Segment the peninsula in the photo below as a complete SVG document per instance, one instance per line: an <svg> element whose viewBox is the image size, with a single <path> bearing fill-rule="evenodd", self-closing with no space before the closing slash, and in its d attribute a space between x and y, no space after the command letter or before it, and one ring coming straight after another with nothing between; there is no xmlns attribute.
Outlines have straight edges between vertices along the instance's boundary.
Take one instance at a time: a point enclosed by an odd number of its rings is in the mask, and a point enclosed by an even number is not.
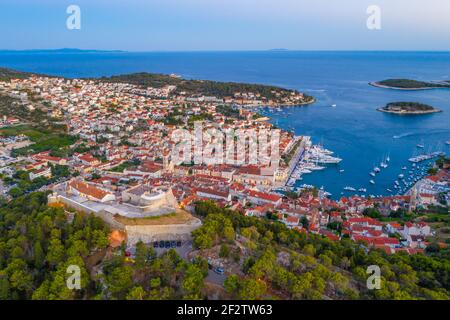
<svg viewBox="0 0 450 320"><path fill-rule="evenodd" d="M442 110L433 107L429 105L424 104L415 102L391 102L393 103L388 103L385 107L377 109L378 111L402 115L417 115L441 112Z"/></svg>
<svg viewBox="0 0 450 320"><path fill-rule="evenodd" d="M188 79L184 79L178 75L172 74L159 74L153 73L142 72L138 73L126 74L107 77L85 79L106 83L118 83L134 85L133 93L143 96L148 96L156 98L155 94L155 89L164 92L163 96L159 96L158 98L181 100L188 102L213 102L227 105L250 106L269 106L274 107L307 105L315 102L315 98L297 90L283 88L269 85L233 82L223 82L207 80ZM0 81L9 81L13 79L24 79L32 76L53 77L46 75L36 74L9 69L0 67Z"/></svg>
<svg viewBox="0 0 450 320"><path fill-rule="evenodd" d="M413 80L409 79L389 79L376 82L370 82L369 84L376 87L392 89L403 90L422 90L433 89L446 88L450 88L450 81L429 82Z"/></svg>
<svg viewBox="0 0 450 320"><path fill-rule="evenodd" d="M183 79L181 76L173 74L170 75L141 72L100 78L101 81L112 83L125 83L137 86L143 88L166 88L170 89L169 94L171 98L180 99L184 98L191 102L200 102L204 100L213 101L220 103L249 106L294 106L311 104L315 102L314 97L308 95L295 90L287 89L275 86L258 84L231 82L222 82L206 80L188 79Z"/></svg>

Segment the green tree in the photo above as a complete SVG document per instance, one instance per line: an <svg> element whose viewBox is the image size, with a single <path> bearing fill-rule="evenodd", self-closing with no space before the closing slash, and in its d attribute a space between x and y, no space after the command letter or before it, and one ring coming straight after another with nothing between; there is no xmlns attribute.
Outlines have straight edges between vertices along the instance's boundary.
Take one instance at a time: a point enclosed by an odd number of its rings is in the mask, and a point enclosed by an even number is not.
<svg viewBox="0 0 450 320"><path fill-rule="evenodd" d="M45 254L39 241L36 241L33 247L34 260L34 264L36 268L40 269L44 266L45 262Z"/></svg>
<svg viewBox="0 0 450 320"><path fill-rule="evenodd" d="M140 286L134 286L127 295L126 298L128 300L144 300L146 296L146 293L144 289Z"/></svg>
<svg viewBox="0 0 450 320"><path fill-rule="evenodd" d="M183 279L182 286L184 293L184 298L189 299L201 299L201 291L203 287L204 283L203 281L204 275L201 269L197 266L193 264L189 264L187 268Z"/></svg>
<svg viewBox="0 0 450 320"><path fill-rule="evenodd" d="M224 244L222 244L220 248L219 255L220 257L224 258L228 258L230 254L230 249L228 245Z"/></svg>
<svg viewBox="0 0 450 320"><path fill-rule="evenodd" d="M136 244L135 263L136 267L139 268L144 268L146 265L149 258L149 252L148 248L142 241L138 241Z"/></svg>
<svg viewBox="0 0 450 320"><path fill-rule="evenodd" d="M120 299L124 299L128 293L128 292L133 286L133 269L129 266L121 266L113 269L111 273L106 276L106 282L108 287L108 291L112 294L114 298Z"/></svg>
<svg viewBox="0 0 450 320"><path fill-rule="evenodd" d="M231 275L227 277L224 282L224 287L227 292L231 294L236 293L239 288L239 278L236 276L238 275Z"/></svg>
<svg viewBox="0 0 450 320"><path fill-rule="evenodd" d="M254 300L259 299L265 294L267 290L267 286L265 282L260 280L254 279L247 279L242 282L242 284L239 290L238 297L239 299L248 300Z"/></svg>

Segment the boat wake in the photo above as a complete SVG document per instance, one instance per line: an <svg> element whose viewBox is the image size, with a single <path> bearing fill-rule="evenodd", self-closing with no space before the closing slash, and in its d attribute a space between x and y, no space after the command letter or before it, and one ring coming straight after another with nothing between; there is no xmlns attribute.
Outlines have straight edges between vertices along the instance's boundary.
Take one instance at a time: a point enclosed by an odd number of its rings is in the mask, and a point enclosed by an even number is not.
<svg viewBox="0 0 450 320"><path fill-rule="evenodd" d="M410 133L404 133L399 135L395 135L394 134L393 139L398 139L410 136L412 136L420 133L414 133L408 132Z"/></svg>
<svg viewBox="0 0 450 320"><path fill-rule="evenodd" d="M391 138L396 139L398 139L406 137L415 136L419 136L424 134L425 133L417 132L408 132L406 133L401 134L397 135L395 135ZM434 130L436 131L430 130L425 134L429 136L435 134L440 134L449 133L450 131L450 130Z"/></svg>

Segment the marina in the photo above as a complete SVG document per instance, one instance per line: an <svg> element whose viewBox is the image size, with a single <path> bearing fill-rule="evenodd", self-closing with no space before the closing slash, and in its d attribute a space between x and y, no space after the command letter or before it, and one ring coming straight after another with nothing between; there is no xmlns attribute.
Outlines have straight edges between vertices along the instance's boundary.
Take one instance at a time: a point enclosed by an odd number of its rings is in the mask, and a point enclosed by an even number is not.
<svg viewBox="0 0 450 320"><path fill-rule="evenodd" d="M288 187L293 187L296 183L298 181L302 180L302 175L313 173L315 171L320 171L326 169L328 165L339 164L342 160L340 157L333 156L334 152L327 149L320 145L312 145L310 137L303 137L302 144L300 147L301 149L298 153L299 155L288 177L286 185Z"/></svg>
<svg viewBox="0 0 450 320"><path fill-rule="evenodd" d="M303 176L328 169L330 165L338 165L342 160L341 158L334 156L334 152L324 148L321 144L313 145L309 136L307 138L303 150L286 183L287 188L293 190L300 190L303 188L312 187L312 185L303 183L299 188L296 182L303 180ZM382 194L376 195L372 193L368 196L373 198L380 197L384 195L401 195L405 194L421 179L426 175L432 161L438 157L446 154L440 151L435 151L416 156L406 159L406 163L402 164L399 168L400 173L397 173L396 180L392 181ZM369 189L373 189L377 184L376 180L379 175L383 175L384 170L390 167L391 158L388 154L387 156L383 156L379 166L375 166L369 173L371 177L366 186L356 187L348 185L343 187L340 195L346 195L358 194L364 198ZM325 195L330 196L330 192L325 191L323 185L321 189ZM345 169L338 169L340 175L344 174Z"/></svg>

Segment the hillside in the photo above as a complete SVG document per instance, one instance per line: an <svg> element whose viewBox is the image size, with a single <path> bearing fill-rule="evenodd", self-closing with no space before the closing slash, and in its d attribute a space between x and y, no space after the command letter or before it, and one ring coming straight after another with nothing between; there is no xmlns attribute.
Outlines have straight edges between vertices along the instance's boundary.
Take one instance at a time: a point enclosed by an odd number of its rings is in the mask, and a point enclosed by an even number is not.
<svg viewBox="0 0 450 320"><path fill-rule="evenodd" d="M27 78L31 75L30 73L13 70L8 68L4 68L0 67L0 81L11 81L9 80L14 79L21 78L19 79Z"/></svg>
<svg viewBox="0 0 450 320"><path fill-rule="evenodd" d="M237 92L251 92L264 98L277 100L283 97L287 97L293 94L299 94L299 91L286 89L274 86L232 82L222 82L206 80L189 80L181 78L177 76L160 74L146 73L135 73L101 78L102 81L113 82L120 82L133 84L145 87L149 87L160 88L169 85L173 85L177 87L175 93L179 94L184 92L188 95L197 95L214 96L220 98L231 97ZM305 101L313 98L305 95Z"/></svg>
<svg viewBox="0 0 450 320"><path fill-rule="evenodd" d="M194 240L194 247L198 249L197 256L209 257L218 255L225 268L233 271L225 281L224 286L233 299L334 299L449 299L448 292L449 288L448 275L450 266L448 258L448 249L440 249L427 251L423 254L410 255L399 253L389 255L382 250L365 248L363 243L357 243L345 238L340 241L332 241L324 237L310 233L306 234L289 228L275 220L244 216L240 213L219 207L210 201L198 203L195 210L197 215L204 217L204 225L193 232ZM377 265L382 269L381 290L369 290L366 285L367 277L367 266Z"/></svg>

